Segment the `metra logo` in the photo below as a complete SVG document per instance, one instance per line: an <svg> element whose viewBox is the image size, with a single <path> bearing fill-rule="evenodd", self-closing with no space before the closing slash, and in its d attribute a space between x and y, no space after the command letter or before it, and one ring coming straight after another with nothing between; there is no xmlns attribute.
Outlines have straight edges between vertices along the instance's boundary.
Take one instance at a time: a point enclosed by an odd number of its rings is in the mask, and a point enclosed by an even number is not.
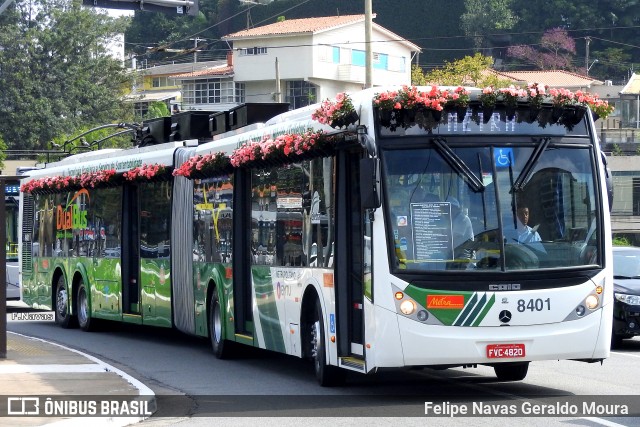
<svg viewBox="0 0 640 427"><path fill-rule="evenodd" d="M57 205L56 224L56 229L59 230L82 229L87 228L87 210L80 210L80 207L73 202L83 193L89 200L89 193L85 188L76 192L65 208L61 205Z"/></svg>
<svg viewBox="0 0 640 427"><path fill-rule="evenodd" d="M462 309L464 306L464 295L427 295L427 309Z"/></svg>

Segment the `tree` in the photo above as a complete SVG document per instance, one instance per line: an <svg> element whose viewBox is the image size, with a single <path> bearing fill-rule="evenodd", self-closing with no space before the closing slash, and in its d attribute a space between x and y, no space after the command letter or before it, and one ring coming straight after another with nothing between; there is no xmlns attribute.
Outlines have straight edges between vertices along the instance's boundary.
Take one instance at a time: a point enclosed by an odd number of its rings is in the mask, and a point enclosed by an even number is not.
<svg viewBox="0 0 640 427"><path fill-rule="evenodd" d="M164 102L160 101L155 101L150 103L147 114L145 115L145 119L151 119L170 116L171 114L167 106Z"/></svg>
<svg viewBox="0 0 640 427"><path fill-rule="evenodd" d="M0 170L4 169L4 160L6 159L6 155L5 151L7 150L7 147L4 141L0 137Z"/></svg>
<svg viewBox="0 0 640 427"><path fill-rule="evenodd" d="M590 75L596 76L600 78L614 80L618 82L626 81L630 62L631 64L631 55L620 48L605 48L607 49L592 52L592 59L598 59L598 64L590 70Z"/></svg>
<svg viewBox="0 0 640 427"><path fill-rule="evenodd" d="M489 56L485 56L477 52L473 57L467 56L459 60L451 62L446 62L443 67L437 68L422 76L419 69L412 69L412 80L413 84L432 84L456 86L463 85L469 85L479 87L483 87L492 85L498 87L507 86L509 82L499 80L495 74L487 72L491 67L493 63L493 58Z"/></svg>
<svg viewBox="0 0 640 427"><path fill-rule="evenodd" d="M115 35L124 31L126 20L112 18L91 8L85 8L70 0L19 0L0 16L0 26L3 30L0 34L0 135L11 149L43 150L48 148L49 141L62 134L73 134L77 129L107 123L127 121L133 112L130 104L125 103L122 96L131 85L131 78L120 61L111 56L108 51L108 43Z"/></svg>
<svg viewBox="0 0 640 427"><path fill-rule="evenodd" d="M518 17L512 12L511 7L514 0L465 0L465 11L460 18L461 24L461 28L466 36L472 37L475 47L479 48L483 47L486 36L496 31L508 30L513 28L518 21Z"/></svg>
<svg viewBox="0 0 640 427"><path fill-rule="evenodd" d="M569 36L566 30L559 28L554 28L545 32L541 38L538 49L525 45L512 46L507 49L507 55L516 58L525 63L533 65L539 69L543 70L548 69L557 70L555 69L572 70L576 68L573 64L573 59L576 52L575 40Z"/></svg>

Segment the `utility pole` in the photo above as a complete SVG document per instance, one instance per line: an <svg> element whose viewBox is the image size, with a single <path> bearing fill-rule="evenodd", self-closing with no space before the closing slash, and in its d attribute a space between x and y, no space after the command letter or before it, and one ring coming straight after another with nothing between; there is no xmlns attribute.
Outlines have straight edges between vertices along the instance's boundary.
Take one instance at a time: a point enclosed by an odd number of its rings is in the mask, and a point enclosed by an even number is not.
<svg viewBox="0 0 640 427"><path fill-rule="evenodd" d="M189 39L194 41L194 53L193 51L194 57L193 62L196 63L197 61L197 50L199 41L204 41L207 39L205 39L197 37L193 39Z"/></svg>
<svg viewBox="0 0 640 427"><path fill-rule="evenodd" d="M585 64L586 74L588 77L589 73L589 47L591 39L589 36L586 36L585 39L586 44L585 57Z"/></svg>
<svg viewBox="0 0 640 427"><path fill-rule="evenodd" d="M365 0L365 62L366 60L365 69L365 88L372 88L372 45L371 41L372 33L372 0Z"/></svg>
<svg viewBox="0 0 640 427"><path fill-rule="evenodd" d="M275 102L281 103L282 101L281 86L280 78L279 65L278 59L276 56L275 63L275 76L276 82L275 91L276 89L275 98Z"/></svg>

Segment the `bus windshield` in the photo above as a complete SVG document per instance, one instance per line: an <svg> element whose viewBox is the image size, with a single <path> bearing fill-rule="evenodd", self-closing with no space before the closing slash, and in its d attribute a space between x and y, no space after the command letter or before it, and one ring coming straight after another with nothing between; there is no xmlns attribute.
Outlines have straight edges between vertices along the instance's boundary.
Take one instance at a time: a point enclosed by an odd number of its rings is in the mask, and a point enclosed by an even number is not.
<svg viewBox="0 0 640 427"><path fill-rule="evenodd" d="M456 145L444 142L446 150L434 143L429 148L387 149L382 151L388 236L392 249L392 266L397 270L435 271L440 270L509 271L546 268L559 268L585 266L599 263L596 250L598 237L592 152L587 145L559 145L547 141L517 145L496 143L485 146Z"/></svg>

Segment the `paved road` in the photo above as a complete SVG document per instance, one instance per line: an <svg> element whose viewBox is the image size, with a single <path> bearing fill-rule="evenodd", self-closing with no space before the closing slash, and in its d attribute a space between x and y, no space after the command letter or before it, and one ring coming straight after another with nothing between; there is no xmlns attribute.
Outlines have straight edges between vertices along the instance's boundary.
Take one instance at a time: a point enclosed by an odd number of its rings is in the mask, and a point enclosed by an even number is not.
<svg viewBox="0 0 640 427"><path fill-rule="evenodd" d="M339 388L321 388L316 384L310 363L298 359L247 348L235 360L218 360L213 357L207 340L188 336L169 330L121 325L110 325L95 333L86 333L79 330L64 330L51 323L10 323L9 330L54 341L94 355L119 368L145 383L159 396L159 413L145 424L173 425L181 421L203 426L208 419L197 416L283 416L298 415L328 417L362 417L375 415L375 425L397 424L397 416L424 417L425 401L446 401L467 405L480 401L495 404L527 401L547 403L548 396L561 396L559 401L570 401L574 395L604 403L606 399L600 395L632 396L635 404L640 393L640 339L627 341L624 348L614 351L611 358L602 365L567 361L533 362L525 382L503 383L497 381L491 368L435 370L428 369L380 372L367 376L354 374L349 376L347 386ZM640 418L597 416L592 418L526 418L526 425L572 424L577 425L615 425L640 426ZM513 425L513 417L492 418L456 419L458 423L473 425ZM435 425L450 423L448 418L409 418L405 423L411 425L424 424ZM274 419L269 417L267 424L288 425L298 418ZM341 423L343 419L333 418L331 424ZM172 417L168 419L157 418L161 415ZM371 423L373 418L363 421Z"/></svg>

